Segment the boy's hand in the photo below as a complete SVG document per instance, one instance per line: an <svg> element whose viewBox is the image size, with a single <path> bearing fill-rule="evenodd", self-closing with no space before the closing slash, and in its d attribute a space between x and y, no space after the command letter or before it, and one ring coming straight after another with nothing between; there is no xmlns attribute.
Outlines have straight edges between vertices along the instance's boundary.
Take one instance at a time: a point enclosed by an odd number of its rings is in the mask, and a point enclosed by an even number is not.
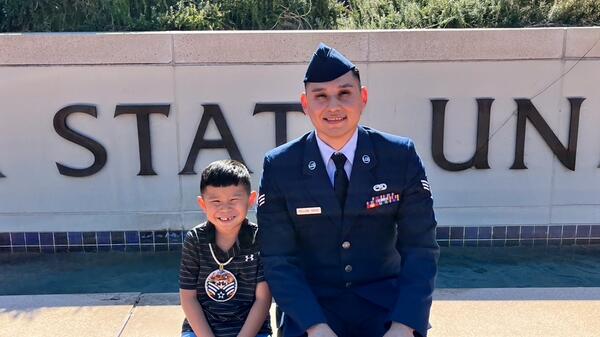
<svg viewBox="0 0 600 337"><path fill-rule="evenodd" d="M314 325L307 330L308 337L337 337L337 335L331 329L328 325L324 323Z"/></svg>
<svg viewBox="0 0 600 337"><path fill-rule="evenodd" d="M262 281L257 284L255 292L255 300L241 330L238 335L238 337L253 337L257 335L266 319L268 314L272 299L270 290L266 281Z"/></svg>
<svg viewBox="0 0 600 337"><path fill-rule="evenodd" d="M200 336L215 337L211 329L203 312L203 310L197 298L197 290L180 289L180 296L181 306L189 323L193 330L196 335Z"/></svg>

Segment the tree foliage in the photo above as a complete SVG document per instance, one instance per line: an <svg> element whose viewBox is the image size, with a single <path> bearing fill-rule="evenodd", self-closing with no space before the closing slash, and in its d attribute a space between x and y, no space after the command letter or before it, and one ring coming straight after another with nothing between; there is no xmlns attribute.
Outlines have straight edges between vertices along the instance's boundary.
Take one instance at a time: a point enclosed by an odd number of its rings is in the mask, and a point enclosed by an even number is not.
<svg viewBox="0 0 600 337"><path fill-rule="evenodd" d="M250 0L0 0L0 32L125 31L198 30L269 30L276 29L287 30L310 29L393 29L416 28L485 28L551 26L579 26L600 25L600 0L266 0L262 1Z"/></svg>

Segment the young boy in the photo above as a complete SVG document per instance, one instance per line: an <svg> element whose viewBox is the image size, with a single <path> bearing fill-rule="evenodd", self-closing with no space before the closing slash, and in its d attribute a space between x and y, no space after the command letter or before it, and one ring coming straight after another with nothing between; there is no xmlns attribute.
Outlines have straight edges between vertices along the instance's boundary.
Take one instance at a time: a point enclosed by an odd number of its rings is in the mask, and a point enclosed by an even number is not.
<svg viewBox="0 0 600 337"><path fill-rule="evenodd" d="M179 278L181 305L186 317L182 329L182 337L267 337L271 335L269 320L269 308L271 304L271 293L264 279L256 241L257 225L249 222L246 218L247 212L256 200L256 192L251 190L249 170L241 163L233 160L222 160L211 163L202 173L198 201L201 208L206 214L208 221L197 226L188 232L184 240Z"/></svg>

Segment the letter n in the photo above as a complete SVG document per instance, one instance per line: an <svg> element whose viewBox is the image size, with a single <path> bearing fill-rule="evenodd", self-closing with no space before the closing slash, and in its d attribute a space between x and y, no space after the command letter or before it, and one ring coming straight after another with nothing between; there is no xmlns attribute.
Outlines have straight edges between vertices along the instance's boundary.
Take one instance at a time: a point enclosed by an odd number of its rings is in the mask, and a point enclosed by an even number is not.
<svg viewBox="0 0 600 337"><path fill-rule="evenodd" d="M524 162L525 137L527 120L529 120L562 164L567 168L574 171L576 164L576 155L578 136L578 130L581 104L586 98L576 97L572 97L567 99L569 100L571 113L570 120L568 143L566 149L561 142L543 118L529 99L515 99L518 108L515 150L515 159L510 169L527 169Z"/></svg>

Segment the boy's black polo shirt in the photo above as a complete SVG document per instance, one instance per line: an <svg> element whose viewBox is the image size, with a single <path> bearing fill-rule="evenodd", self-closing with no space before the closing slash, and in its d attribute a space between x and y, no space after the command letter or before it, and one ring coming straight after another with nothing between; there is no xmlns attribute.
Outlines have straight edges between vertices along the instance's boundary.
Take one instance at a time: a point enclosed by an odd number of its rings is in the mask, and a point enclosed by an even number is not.
<svg viewBox="0 0 600 337"><path fill-rule="evenodd" d="M228 251L224 252L216 245L215 238L216 234L214 224L207 222L199 225L190 230L186 235L183 246L179 278L179 285L180 289L196 290L198 299L212 331L218 337L237 336L243 325L254 302L256 286L258 282L264 281L263 268L260 262L258 246L255 239L258 228L257 225L244 220L240 230L236 244ZM208 297L204 288L206 279L209 274L218 268L218 263L213 259L208 243L212 243L213 250L218 260L223 263L233 257L232 261L223 268L234 274L238 283L237 291L231 300L224 302L217 302ZM259 333L271 333L268 316ZM193 331L186 318L183 324L182 331Z"/></svg>

